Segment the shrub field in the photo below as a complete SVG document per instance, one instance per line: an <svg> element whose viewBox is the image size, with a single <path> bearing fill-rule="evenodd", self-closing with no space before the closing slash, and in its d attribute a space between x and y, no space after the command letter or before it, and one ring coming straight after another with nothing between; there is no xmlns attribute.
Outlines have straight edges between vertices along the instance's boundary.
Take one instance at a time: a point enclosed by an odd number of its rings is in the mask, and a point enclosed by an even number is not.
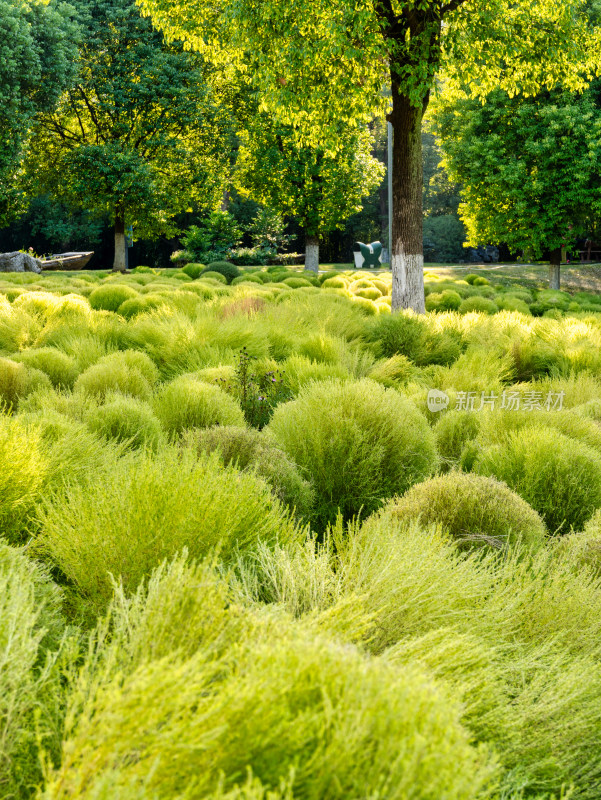
<svg viewBox="0 0 601 800"><path fill-rule="evenodd" d="M308 275L278 267L248 271L220 263L161 271L143 267L124 275L104 273L2 274L0 288L0 800L599 800L601 789L601 296L490 283L475 274L454 282L426 274L427 315L390 314L391 276L364 271Z"/></svg>

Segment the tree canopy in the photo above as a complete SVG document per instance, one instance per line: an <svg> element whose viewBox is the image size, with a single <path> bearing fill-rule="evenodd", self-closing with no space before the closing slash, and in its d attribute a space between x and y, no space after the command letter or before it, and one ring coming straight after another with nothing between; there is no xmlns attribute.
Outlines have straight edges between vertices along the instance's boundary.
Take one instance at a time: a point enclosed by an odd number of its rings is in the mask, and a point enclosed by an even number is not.
<svg viewBox="0 0 601 800"><path fill-rule="evenodd" d="M76 45L78 36L77 27L72 20L70 7L61 3L38 0L0 0L0 212L15 186L15 172L18 167L22 147L27 137L32 119L37 112L50 110L58 100L63 90L73 77L77 53Z"/></svg>
<svg viewBox="0 0 601 800"><path fill-rule="evenodd" d="M77 78L54 110L39 117L29 159L30 175L37 186L74 205L108 217L115 222L115 268L124 269L124 225L133 224L135 234L149 238L174 231L173 216L196 204L216 204L222 192L229 159L229 116L217 100L209 79L209 69L200 55L185 52L180 44L168 45L147 19L142 17L133 0L74 0L83 34Z"/></svg>
<svg viewBox="0 0 601 800"><path fill-rule="evenodd" d="M600 87L598 83L581 95L559 91L542 93L533 98L511 97L499 90L490 94L483 105L467 98L445 101L442 97L435 119L450 175L462 184L462 202L460 209L471 243L504 242L512 249L524 249L534 258L540 258L545 251L551 251L553 264L559 264L561 247L592 230L601 216L601 106Z"/></svg>
<svg viewBox="0 0 601 800"><path fill-rule="evenodd" d="M258 114L246 129L241 132L235 175L239 192L284 215L294 216L304 230L307 244L306 255L306 268L317 270L316 255L310 248L318 247L319 237L341 226L348 217L361 209L361 199L370 194L384 174L383 165L371 155L372 137L367 129L360 131L346 129L342 125L340 132L340 148L334 155L323 148L301 144L296 137L294 128L276 122L266 114Z"/></svg>
<svg viewBox="0 0 601 800"><path fill-rule="evenodd" d="M270 109L283 123L296 125L299 137L336 151L338 143L338 121L346 115L348 125L360 127L378 109L389 108L388 117L394 129L392 246L393 308L408 306L424 311L422 229L421 121L437 74L443 69L450 85L467 85L480 97L499 86L511 94L536 92L542 85L582 88L599 66L598 32L591 30L590 4L577 0L537 0L489 0L358 0L352 4L344 0L161 0L140 0L142 7L170 37L183 39L188 45L214 59L236 63L250 73L264 109ZM390 102L385 98L384 88L390 90Z"/></svg>

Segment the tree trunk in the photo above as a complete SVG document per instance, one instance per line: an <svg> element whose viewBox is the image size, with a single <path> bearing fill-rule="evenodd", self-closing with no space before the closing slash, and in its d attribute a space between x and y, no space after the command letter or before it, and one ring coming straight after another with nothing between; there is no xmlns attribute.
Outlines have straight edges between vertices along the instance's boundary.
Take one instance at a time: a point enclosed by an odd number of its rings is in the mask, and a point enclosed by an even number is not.
<svg viewBox="0 0 601 800"><path fill-rule="evenodd" d="M121 209L117 209L115 217L114 232L115 250L114 255L113 272L126 272L126 246L124 213Z"/></svg>
<svg viewBox="0 0 601 800"><path fill-rule="evenodd" d="M423 178L421 132L422 117L428 101L424 99L424 108L416 108L410 104L409 99L399 91L393 73L392 90L392 110L389 116L393 131L392 158L392 252L391 256L392 278L392 311L409 308L419 313L425 313L423 266L422 199Z"/></svg>
<svg viewBox="0 0 601 800"><path fill-rule="evenodd" d="M319 240L317 236L307 235L305 245L305 265L304 269L310 271L317 273L319 268Z"/></svg>
<svg viewBox="0 0 601 800"><path fill-rule="evenodd" d="M560 275L561 253L561 249L558 248L550 252L549 281L549 288L551 289L560 290Z"/></svg>

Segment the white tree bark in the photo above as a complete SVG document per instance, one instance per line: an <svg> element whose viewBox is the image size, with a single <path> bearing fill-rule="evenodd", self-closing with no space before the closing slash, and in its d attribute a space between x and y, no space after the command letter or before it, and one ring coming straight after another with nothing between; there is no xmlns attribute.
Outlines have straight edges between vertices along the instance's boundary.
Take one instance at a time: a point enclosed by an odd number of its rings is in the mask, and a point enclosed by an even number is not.
<svg viewBox="0 0 601 800"><path fill-rule="evenodd" d="M317 273L319 269L319 241L317 237L311 236L306 236L305 253L305 270L311 271Z"/></svg>
<svg viewBox="0 0 601 800"><path fill-rule="evenodd" d="M406 254L402 253L392 255L392 290L391 307L393 311L405 308L411 308L420 314L425 312L424 282L423 275L423 254Z"/></svg>
<svg viewBox="0 0 601 800"><path fill-rule="evenodd" d="M113 267L113 271L126 272L126 267L125 255L126 241L124 231L115 230L114 238L115 246L114 260Z"/></svg>

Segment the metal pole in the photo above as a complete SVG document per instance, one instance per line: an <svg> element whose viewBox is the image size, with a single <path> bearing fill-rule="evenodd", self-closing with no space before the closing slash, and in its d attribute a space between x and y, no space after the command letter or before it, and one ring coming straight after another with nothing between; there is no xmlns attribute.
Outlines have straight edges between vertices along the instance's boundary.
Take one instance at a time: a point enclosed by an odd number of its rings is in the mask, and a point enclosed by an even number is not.
<svg viewBox="0 0 601 800"><path fill-rule="evenodd" d="M392 182L393 160L393 130L392 125L389 121L387 124L388 136L388 166L387 170L388 184L388 242L389 264L392 265L392 207L393 203Z"/></svg>

